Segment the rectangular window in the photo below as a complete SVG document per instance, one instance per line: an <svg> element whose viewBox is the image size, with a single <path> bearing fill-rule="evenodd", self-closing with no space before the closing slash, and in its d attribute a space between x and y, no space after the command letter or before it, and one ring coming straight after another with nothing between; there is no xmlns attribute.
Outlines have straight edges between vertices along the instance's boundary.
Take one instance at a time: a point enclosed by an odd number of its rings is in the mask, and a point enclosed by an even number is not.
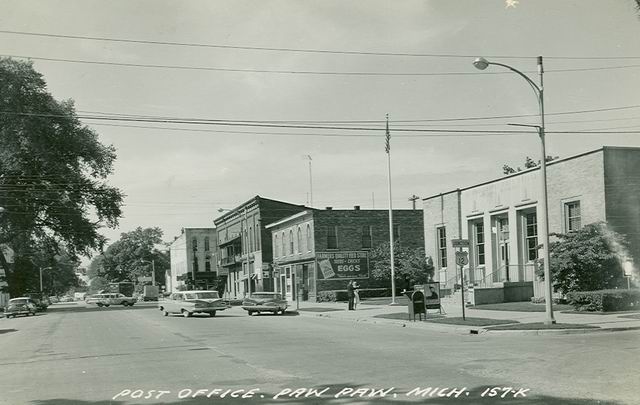
<svg viewBox="0 0 640 405"><path fill-rule="evenodd" d="M527 259L532 262L538 258L538 251L537 247L538 243L537 234L537 217L536 213L530 213L525 215L525 224L526 230L525 234L527 254Z"/></svg>
<svg viewBox="0 0 640 405"><path fill-rule="evenodd" d="M206 272L210 272L211 270L211 264L209 260L208 259L205 263L205 270Z"/></svg>
<svg viewBox="0 0 640 405"><path fill-rule="evenodd" d="M363 226L362 229L362 248L370 248L372 247L372 243L371 226Z"/></svg>
<svg viewBox="0 0 640 405"><path fill-rule="evenodd" d="M447 268L447 248L446 235L446 231L445 227L438 227L437 230L438 254L438 262L441 268Z"/></svg>
<svg viewBox="0 0 640 405"><path fill-rule="evenodd" d="M580 201L573 201L575 202L566 203L564 207L565 223L565 228L567 232L576 231L581 228L581 218Z"/></svg>
<svg viewBox="0 0 640 405"><path fill-rule="evenodd" d="M333 226L328 228L327 239L327 248L330 249L337 249L337 227Z"/></svg>
<svg viewBox="0 0 640 405"><path fill-rule="evenodd" d="M485 265L485 245L484 226L483 222L476 222L474 225L474 231L475 257L476 265Z"/></svg>

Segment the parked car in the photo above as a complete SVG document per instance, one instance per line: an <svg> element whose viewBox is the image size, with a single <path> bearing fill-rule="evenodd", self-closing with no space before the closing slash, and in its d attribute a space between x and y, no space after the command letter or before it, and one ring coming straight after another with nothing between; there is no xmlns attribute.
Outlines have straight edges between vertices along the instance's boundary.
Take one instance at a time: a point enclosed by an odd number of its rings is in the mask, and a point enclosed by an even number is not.
<svg viewBox="0 0 640 405"><path fill-rule="evenodd" d="M38 311L46 311L49 305L51 305L51 302L47 296L43 296L42 294L38 293L28 293L24 296L30 298L34 304L35 304Z"/></svg>
<svg viewBox="0 0 640 405"><path fill-rule="evenodd" d="M70 295L66 295L60 298L60 302L72 302L74 301L73 297L69 296Z"/></svg>
<svg viewBox="0 0 640 405"><path fill-rule="evenodd" d="M212 317L216 315L217 311L221 311L228 308L219 295L217 291L208 291L185 291L173 293L166 299L159 302L158 306L165 316L172 314L181 314L185 317L190 317L195 313L205 313Z"/></svg>
<svg viewBox="0 0 640 405"><path fill-rule="evenodd" d="M104 293L100 294L96 294L88 297L85 301L88 304L95 304L100 307L109 307L110 305L114 305L133 306L136 301L135 297L127 297L123 294L115 293Z"/></svg>
<svg viewBox="0 0 640 405"><path fill-rule="evenodd" d="M36 314L37 308L35 302L29 297L17 297L19 298L10 299L4 311L4 315L8 318L15 317L18 315L25 315L27 316Z"/></svg>
<svg viewBox="0 0 640 405"><path fill-rule="evenodd" d="M268 292L254 292L249 295L249 297L245 298L242 303L242 308L248 311L249 316L253 314L253 313L268 312L284 314L288 304L286 300L280 293Z"/></svg>
<svg viewBox="0 0 640 405"><path fill-rule="evenodd" d="M57 303L59 302L59 298L56 296L50 296L49 299L51 303Z"/></svg>

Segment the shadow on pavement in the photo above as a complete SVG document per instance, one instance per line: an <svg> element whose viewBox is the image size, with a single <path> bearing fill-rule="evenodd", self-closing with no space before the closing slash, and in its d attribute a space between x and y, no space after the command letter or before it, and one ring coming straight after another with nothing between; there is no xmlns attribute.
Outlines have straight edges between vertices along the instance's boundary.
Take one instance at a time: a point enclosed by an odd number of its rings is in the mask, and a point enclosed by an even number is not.
<svg viewBox="0 0 640 405"><path fill-rule="evenodd" d="M158 310L157 306L149 305L141 305L125 306L120 305L118 306L100 307L94 306L84 307L86 306L51 308L53 307L48 308L47 312L51 313L64 312L80 312L113 311L124 310L128 311L135 310L149 310L147 309ZM45 314L43 313L37 313L40 314Z"/></svg>
<svg viewBox="0 0 640 405"><path fill-rule="evenodd" d="M16 329L0 329L0 334L2 334L14 332L19 331Z"/></svg>
<svg viewBox="0 0 640 405"><path fill-rule="evenodd" d="M215 402L227 404L241 404L245 403L260 404L271 404L275 403L292 404L377 404L389 405L425 403L430 404L496 404L529 405L534 404L557 405L586 405L590 404L611 405L619 405L624 403L616 401L586 398L566 398L547 395L538 395L530 394L525 397L511 398L502 398L498 395L492 397L480 395L486 390L495 387L484 385L468 389L469 395L463 393L459 396L441 397L426 395L407 395L409 391L395 390L390 393L384 398L379 395L375 397L366 397L369 394L357 395L350 397L348 393L338 398L334 396L347 387L355 390L359 388L371 390L368 386L347 383L337 384L319 385L311 388L317 392L327 389L320 396L313 394L305 399L303 393L299 398L291 397L281 392L270 392L257 390L252 397L242 398L242 394L252 388L248 387L237 393L237 398L230 397L230 392L222 399L219 393L208 398L206 392L195 398L190 397L188 389L181 391L186 398L180 399L177 391L173 391L164 395L159 399L143 399L146 392L140 394L140 397L132 398L131 394L123 396L114 393L115 399L89 401L58 398L53 399L30 401L35 405L102 405L146 403L166 403L190 405L199 404L209 404ZM191 395L197 391L194 387ZM233 387L231 391L241 388ZM425 390L429 387L419 387ZM393 398L393 392L398 396ZM298 387L291 387L292 391ZM375 391L382 390L375 387ZM224 387L223 392L228 389Z"/></svg>

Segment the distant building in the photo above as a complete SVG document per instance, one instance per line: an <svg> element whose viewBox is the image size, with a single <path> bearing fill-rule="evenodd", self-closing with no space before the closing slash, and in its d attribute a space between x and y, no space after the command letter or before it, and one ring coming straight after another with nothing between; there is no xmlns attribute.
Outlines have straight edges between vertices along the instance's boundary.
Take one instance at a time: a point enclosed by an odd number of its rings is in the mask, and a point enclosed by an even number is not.
<svg viewBox="0 0 640 405"><path fill-rule="evenodd" d="M273 291L274 285L272 267L272 256L271 235L265 225L299 212L304 211L307 207L256 196L214 220L218 236L218 246L220 254L220 267L228 272L227 293L233 298L241 298L251 291Z"/></svg>
<svg viewBox="0 0 640 405"><path fill-rule="evenodd" d="M433 257L437 276L443 288L452 288L461 282L451 239L468 239L470 243L469 251L469 264L464 267L466 285L475 286L473 298L477 303L527 300L532 296L544 296L543 284L535 275L535 261L538 257L538 231L541 182L539 168L534 168L497 179L423 199L424 221L424 236L426 252ZM626 236L632 249L625 256L640 264L640 148L604 147L600 149L547 163L549 233L565 233L577 230L589 223L606 221L611 229Z"/></svg>
<svg viewBox="0 0 640 405"><path fill-rule="evenodd" d="M336 210L329 208L323 210L309 209L267 225L271 233L274 266L275 290L284 293L289 301L302 300L315 301L320 293L324 291L346 290L349 280L356 280L362 288L390 288L390 282L372 279L371 274L370 251L381 244L389 242L389 215L387 210L362 210L357 206L350 210ZM394 240L406 246L423 248L423 212L419 210L393 210L394 229Z"/></svg>
<svg viewBox="0 0 640 405"><path fill-rule="evenodd" d="M225 273L219 271L216 254L217 244L217 234L215 228L183 228L181 234L170 244L170 259L171 263L170 274L166 274L166 290L172 292L187 288L208 289L218 284L215 279Z"/></svg>

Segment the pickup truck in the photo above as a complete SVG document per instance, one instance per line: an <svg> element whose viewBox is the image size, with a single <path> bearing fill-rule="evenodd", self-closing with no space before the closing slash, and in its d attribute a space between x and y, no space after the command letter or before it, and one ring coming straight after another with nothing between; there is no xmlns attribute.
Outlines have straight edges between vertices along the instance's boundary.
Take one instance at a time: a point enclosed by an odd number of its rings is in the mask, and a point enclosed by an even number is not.
<svg viewBox="0 0 640 405"><path fill-rule="evenodd" d="M136 301L135 297L128 297L123 294L117 293L106 293L102 294L97 294L90 297L85 302L89 304L94 303L100 307L109 307L110 305L114 305L133 306Z"/></svg>

